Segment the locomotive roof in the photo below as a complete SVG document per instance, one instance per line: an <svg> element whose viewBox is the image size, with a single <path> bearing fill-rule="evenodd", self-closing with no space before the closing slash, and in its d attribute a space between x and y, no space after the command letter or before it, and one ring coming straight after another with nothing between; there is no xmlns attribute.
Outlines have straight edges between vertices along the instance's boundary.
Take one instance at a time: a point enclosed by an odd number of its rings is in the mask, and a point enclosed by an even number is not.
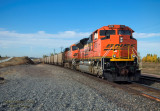
<svg viewBox="0 0 160 111"><path fill-rule="evenodd" d="M130 30L131 30L133 34L134 30L133 31L130 27L123 25L107 25L109 26L104 26L98 29L100 29L104 29L102 30L107 29L117 29ZM98 30L97 28L97 30L94 31L94 32Z"/></svg>

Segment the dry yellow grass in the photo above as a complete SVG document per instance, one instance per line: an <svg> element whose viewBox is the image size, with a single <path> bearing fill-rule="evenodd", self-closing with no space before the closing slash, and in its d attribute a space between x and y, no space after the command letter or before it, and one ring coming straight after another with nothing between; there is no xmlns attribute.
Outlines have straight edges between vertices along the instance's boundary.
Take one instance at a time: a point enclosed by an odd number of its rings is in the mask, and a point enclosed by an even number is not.
<svg viewBox="0 0 160 111"><path fill-rule="evenodd" d="M145 73L156 74L160 75L160 63L155 63L146 62L142 63L142 73Z"/></svg>
<svg viewBox="0 0 160 111"><path fill-rule="evenodd" d="M34 64L34 63L30 58L26 57L15 57L10 60L6 62L0 63L0 68L4 67L17 65L26 64Z"/></svg>
<svg viewBox="0 0 160 111"><path fill-rule="evenodd" d="M9 58L7 57L1 57L0 60L3 60Z"/></svg>

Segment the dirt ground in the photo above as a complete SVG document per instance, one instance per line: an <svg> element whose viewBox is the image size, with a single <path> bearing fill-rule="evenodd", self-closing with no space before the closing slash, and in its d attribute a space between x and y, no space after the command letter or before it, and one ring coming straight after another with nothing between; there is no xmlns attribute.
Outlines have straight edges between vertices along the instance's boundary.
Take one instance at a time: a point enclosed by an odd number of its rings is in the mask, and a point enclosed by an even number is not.
<svg viewBox="0 0 160 111"><path fill-rule="evenodd" d="M155 63L146 62L142 63L142 73L144 73L155 74L160 75L160 63Z"/></svg>
<svg viewBox="0 0 160 111"><path fill-rule="evenodd" d="M34 64L34 63L30 58L26 57L15 57L10 60L6 62L0 63L0 68L5 67L17 65L26 64Z"/></svg>
<svg viewBox="0 0 160 111"><path fill-rule="evenodd" d="M32 111L58 111L65 110L69 111L74 110L97 111L101 110L110 111L135 111L137 110L142 111L151 110L156 111L160 110L160 103L154 101L147 98L141 96L128 93L121 89L113 87L110 85L103 82L99 78L64 68L57 66L51 65L40 64L36 65L21 65L5 67L0 69L0 75L5 78L4 84L0 84L0 111L12 110L16 111L18 110L23 111L21 110Z"/></svg>
<svg viewBox="0 0 160 111"><path fill-rule="evenodd" d="M0 60L3 60L9 58L7 57L1 57Z"/></svg>

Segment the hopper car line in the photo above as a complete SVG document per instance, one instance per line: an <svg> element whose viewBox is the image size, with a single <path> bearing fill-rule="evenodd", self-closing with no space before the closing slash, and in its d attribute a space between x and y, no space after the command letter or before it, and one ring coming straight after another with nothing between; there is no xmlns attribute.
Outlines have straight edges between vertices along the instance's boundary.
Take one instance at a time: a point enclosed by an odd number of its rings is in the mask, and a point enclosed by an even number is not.
<svg viewBox="0 0 160 111"><path fill-rule="evenodd" d="M88 38L84 38L77 42L77 43L73 44L65 49L64 52L48 57L42 58L41 60L43 63L52 64L58 65L88 73L99 76L100 77L108 79L110 81L137 81L139 80L141 71L139 69L139 65L137 61L138 60L137 55L137 40L133 37L132 33L134 32L132 29L127 26L123 25L107 25L109 26L104 26L94 31Z"/></svg>

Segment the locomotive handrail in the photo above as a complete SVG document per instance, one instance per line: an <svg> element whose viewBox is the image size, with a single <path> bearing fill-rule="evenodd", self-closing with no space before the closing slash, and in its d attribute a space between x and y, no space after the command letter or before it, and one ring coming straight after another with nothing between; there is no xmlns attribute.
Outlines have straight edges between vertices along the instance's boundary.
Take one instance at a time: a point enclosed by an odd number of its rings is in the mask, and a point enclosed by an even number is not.
<svg viewBox="0 0 160 111"><path fill-rule="evenodd" d="M143 66L142 61L139 56L134 55L138 58L137 61L139 63L141 68L139 69L142 69L142 64ZM137 54L138 55L137 51L133 46L133 51L134 49ZM139 58L140 62L140 64L138 61Z"/></svg>
<svg viewBox="0 0 160 111"><path fill-rule="evenodd" d="M135 50L136 54L137 52L137 51L134 47L131 49Z"/></svg>
<svg viewBox="0 0 160 111"><path fill-rule="evenodd" d="M104 54L102 58L106 57L107 55L110 51L113 46L108 50L107 50L105 54Z"/></svg>
<svg viewBox="0 0 160 111"><path fill-rule="evenodd" d="M121 59L122 60L123 59L124 60L124 58L126 58L126 60L132 60L133 61L133 58L132 55L135 55L137 58L138 56L137 57L135 53L137 53L137 52L134 47L131 47L131 46L127 46L127 52L128 54L127 54L127 57L123 57L121 58L120 54L121 55L121 47L115 48L115 50L118 50L116 52L118 51L118 56L115 58L112 57L112 61L116 61L116 60ZM113 54L112 55L114 55L115 51L113 51ZM132 51L132 53L130 57L130 53ZM114 47L113 50L114 50ZM112 47L111 48L112 48ZM109 49L110 50L110 49ZM106 52L107 53L107 52ZM117 54L117 53L116 54ZM117 59L116 58L117 58ZM114 59L114 60L113 59ZM115 60L116 59L116 60Z"/></svg>

